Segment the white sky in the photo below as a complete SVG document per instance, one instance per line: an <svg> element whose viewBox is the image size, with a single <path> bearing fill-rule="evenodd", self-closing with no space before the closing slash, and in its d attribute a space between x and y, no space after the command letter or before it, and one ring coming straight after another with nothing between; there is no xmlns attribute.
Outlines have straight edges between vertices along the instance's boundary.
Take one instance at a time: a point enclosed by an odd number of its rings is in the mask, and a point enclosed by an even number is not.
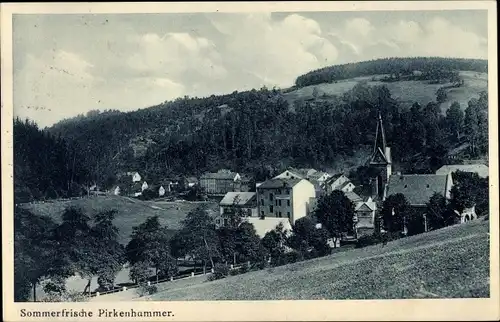
<svg viewBox="0 0 500 322"><path fill-rule="evenodd" d="M286 87L292 85L298 75L324 66L383 57L433 56L479 58L487 58L487 11L411 11L405 12L327 12L235 14L220 13L198 14L14 15L13 20L14 64L14 112L17 116L31 118L42 126L48 126L62 119L95 109L116 109L127 111L150 106L185 95L200 97L269 86Z"/></svg>

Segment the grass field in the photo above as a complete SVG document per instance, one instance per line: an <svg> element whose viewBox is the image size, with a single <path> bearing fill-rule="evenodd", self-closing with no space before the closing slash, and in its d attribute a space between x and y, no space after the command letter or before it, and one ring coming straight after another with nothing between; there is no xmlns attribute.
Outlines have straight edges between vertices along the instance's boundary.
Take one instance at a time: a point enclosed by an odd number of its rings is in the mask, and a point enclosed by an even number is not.
<svg viewBox="0 0 500 322"><path fill-rule="evenodd" d="M87 214L91 215L106 209L113 209L117 210L117 214L114 223L118 227L120 236L120 242L125 245L130 239L133 227L138 225L145 221L150 216L158 215L161 223L172 230L176 230L180 228L180 223L190 211L204 203L198 202L179 202L144 201L118 196L100 196L64 201L56 200L43 203L27 204L23 204L24 207L32 211L36 214L50 217L57 222L61 220L61 215L66 208L70 206L81 207ZM218 205L214 202L206 202L209 208L215 210Z"/></svg>
<svg viewBox="0 0 500 322"><path fill-rule="evenodd" d="M428 84L423 81L403 81L388 83L377 81L372 81L373 76L361 77L339 81L336 83L327 83L300 88L294 91L284 94L285 98L291 103L298 99L308 99L312 98L314 88L317 88L319 95L325 94L328 95L340 95L351 89L358 83L365 80L370 85L386 85L394 98L398 99L402 104L410 106L415 102L425 105L428 103L436 100L436 90L446 84ZM442 105L443 112L455 101L459 102L464 109L466 108L469 100L474 97L478 97L480 92L487 90L487 74L473 72L463 71L459 73L465 81L464 87L448 89L448 99ZM380 78L383 75L375 75L376 79Z"/></svg>
<svg viewBox="0 0 500 322"><path fill-rule="evenodd" d="M226 278L221 280L190 285L172 284L155 295L139 299L156 301L173 300L292 300L351 299L446 298L489 297L489 222L481 220L391 242L385 246L377 245L336 254L321 258Z"/></svg>

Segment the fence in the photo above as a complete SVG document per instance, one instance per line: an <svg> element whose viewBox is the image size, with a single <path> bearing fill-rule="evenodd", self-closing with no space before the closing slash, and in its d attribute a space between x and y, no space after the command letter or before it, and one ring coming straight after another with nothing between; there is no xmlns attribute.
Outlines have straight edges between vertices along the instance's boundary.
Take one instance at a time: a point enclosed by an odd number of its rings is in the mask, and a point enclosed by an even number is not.
<svg viewBox="0 0 500 322"><path fill-rule="evenodd" d="M213 274L215 269L211 268L208 272L193 272L186 274L182 274L174 276L168 278L160 279L157 281L148 281L147 284L149 286L166 282L190 278L201 275ZM136 289L141 285L137 284L134 284L129 286L124 286L107 291L101 292L95 291L91 293L90 297L96 297L120 292L132 289ZM241 264L237 265L230 265L230 270L235 270L240 269L246 264ZM248 266L250 266L250 262L248 262Z"/></svg>

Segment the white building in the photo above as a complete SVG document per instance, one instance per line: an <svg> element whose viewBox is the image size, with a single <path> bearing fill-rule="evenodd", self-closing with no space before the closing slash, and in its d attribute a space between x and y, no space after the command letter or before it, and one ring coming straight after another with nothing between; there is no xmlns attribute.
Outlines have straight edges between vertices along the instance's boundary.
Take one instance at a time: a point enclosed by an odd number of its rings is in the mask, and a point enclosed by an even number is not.
<svg viewBox="0 0 500 322"><path fill-rule="evenodd" d="M148 185L146 181L144 181L141 187L142 192L143 191L147 189L148 189L149 186Z"/></svg>
<svg viewBox="0 0 500 322"><path fill-rule="evenodd" d="M162 186L160 186L158 193L160 197L164 196L166 192L165 188Z"/></svg>
<svg viewBox="0 0 500 322"><path fill-rule="evenodd" d="M348 177L347 177L343 174L338 174L328 178L324 183L324 187L325 191L329 194L334 191L336 190L340 190L344 192L344 193L351 192L354 190L355 186Z"/></svg>
<svg viewBox="0 0 500 322"><path fill-rule="evenodd" d="M259 217L268 218L266 217L288 218L292 225L299 219L308 215L310 199L316 197L315 189L313 184L307 180L303 179L288 179L274 178L264 182L257 187L257 193L258 211Z"/></svg>
<svg viewBox="0 0 500 322"><path fill-rule="evenodd" d="M465 165L445 165L436 171L437 176L438 175L444 175L452 173L456 171L458 171L476 173L482 178L486 178L489 177L489 169L486 165L482 164L469 164Z"/></svg>
<svg viewBox="0 0 500 322"><path fill-rule="evenodd" d="M257 200L255 192L228 192L219 203L219 216L215 220L217 227L226 226L228 222L229 216L233 214L237 211L239 211L243 218L250 217L258 217L257 208Z"/></svg>

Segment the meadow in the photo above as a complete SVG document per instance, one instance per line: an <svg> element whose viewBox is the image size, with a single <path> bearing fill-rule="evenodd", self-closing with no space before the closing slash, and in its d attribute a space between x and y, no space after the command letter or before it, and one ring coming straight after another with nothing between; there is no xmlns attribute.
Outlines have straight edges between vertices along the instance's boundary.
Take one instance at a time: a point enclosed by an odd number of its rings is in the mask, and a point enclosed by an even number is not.
<svg viewBox="0 0 500 322"><path fill-rule="evenodd" d="M436 92L440 87L449 85L451 84L430 84L426 81L420 81L406 80L394 82L384 82L377 80L386 75L375 75L371 76L359 77L344 80L340 80L335 83L326 83L308 86L294 90L284 94L286 100L290 103L300 99L312 99L315 87L319 98L328 100L328 96L336 96L341 95L351 89L360 82L367 82L367 84L372 86L379 85L386 85L393 97L399 101L403 106L410 106L417 101L420 105L425 105L436 100ZM467 106L469 100L474 97L478 98L481 91L486 91L488 86L487 82L488 78L486 73L481 73L466 71L461 71L460 75L464 81L464 85L458 88L451 88L447 90L448 94L448 99L441 105L443 112L456 100L464 110ZM324 98L321 95L326 94Z"/></svg>
<svg viewBox="0 0 500 322"><path fill-rule="evenodd" d="M137 299L154 301L177 300L310 300L353 299L384 299L489 297L489 221L478 220L467 224L452 226L438 230L390 242L386 245L376 245L344 252L339 252L329 256L235 276L215 281L189 285L171 283L167 282L165 289L151 296Z"/></svg>

